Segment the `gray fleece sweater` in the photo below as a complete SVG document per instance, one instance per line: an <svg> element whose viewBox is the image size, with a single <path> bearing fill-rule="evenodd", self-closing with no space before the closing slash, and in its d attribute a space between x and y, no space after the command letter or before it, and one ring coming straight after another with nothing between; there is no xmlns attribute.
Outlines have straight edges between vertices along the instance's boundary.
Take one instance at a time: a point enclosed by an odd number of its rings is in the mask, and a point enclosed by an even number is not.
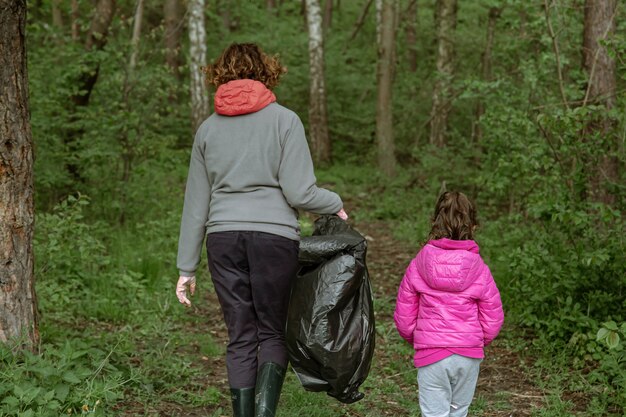
<svg viewBox="0 0 626 417"><path fill-rule="evenodd" d="M198 128L193 145L185 194L179 241L177 264L181 276L193 276L197 268L204 239L207 233L227 231L257 231L275 234L294 240L300 240L297 208L319 214L333 214L342 210L343 204L339 196L333 192L317 187L311 158L302 123L294 112L276 103L272 103L257 112L231 117L214 113Z"/></svg>

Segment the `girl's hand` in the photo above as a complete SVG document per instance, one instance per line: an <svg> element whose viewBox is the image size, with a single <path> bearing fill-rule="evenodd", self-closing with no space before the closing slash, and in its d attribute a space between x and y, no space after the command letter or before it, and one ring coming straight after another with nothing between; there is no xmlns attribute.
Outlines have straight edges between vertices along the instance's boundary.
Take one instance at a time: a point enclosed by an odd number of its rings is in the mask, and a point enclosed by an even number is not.
<svg viewBox="0 0 626 417"><path fill-rule="evenodd" d="M196 282L195 276L190 277L184 276L180 276L178 282L176 286L176 295L179 301L188 307L191 306L191 302L187 297L187 288L189 285L190 292L192 296L195 292Z"/></svg>
<svg viewBox="0 0 626 417"><path fill-rule="evenodd" d="M336 215L342 219L342 220L346 221L348 220L348 216L344 209L342 208Z"/></svg>

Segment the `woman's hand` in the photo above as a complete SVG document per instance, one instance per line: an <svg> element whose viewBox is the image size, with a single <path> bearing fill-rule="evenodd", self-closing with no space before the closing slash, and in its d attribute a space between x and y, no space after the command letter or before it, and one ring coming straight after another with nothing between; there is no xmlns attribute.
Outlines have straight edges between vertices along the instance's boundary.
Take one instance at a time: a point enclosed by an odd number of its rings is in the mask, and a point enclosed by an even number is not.
<svg viewBox="0 0 626 417"><path fill-rule="evenodd" d="M342 219L342 220L346 221L348 220L348 216L344 209L342 208L336 215Z"/></svg>
<svg viewBox="0 0 626 417"><path fill-rule="evenodd" d="M196 281L195 276L190 277L184 276L180 276L178 282L176 286L176 295L179 301L183 304L189 307L191 303L187 296L187 287L189 287L191 296L195 293Z"/></svg>

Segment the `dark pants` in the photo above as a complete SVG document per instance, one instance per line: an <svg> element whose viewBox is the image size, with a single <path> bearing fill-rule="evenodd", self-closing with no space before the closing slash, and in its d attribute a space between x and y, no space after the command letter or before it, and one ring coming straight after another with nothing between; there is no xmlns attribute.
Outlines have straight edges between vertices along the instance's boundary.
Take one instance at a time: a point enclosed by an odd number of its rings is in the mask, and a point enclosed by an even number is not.
<svg viewBox="0 0 626 417"><path fill-rule="evenodd" d="M207 237L208 261L212 279L223 312L229 335L226 358L229 381L231 388L246 388L255 386L257 367L270 360L286 368L288 360L285 342L285 327L291 286L297 273L299 242L268 233L245 231L210 233Z"/></svg>

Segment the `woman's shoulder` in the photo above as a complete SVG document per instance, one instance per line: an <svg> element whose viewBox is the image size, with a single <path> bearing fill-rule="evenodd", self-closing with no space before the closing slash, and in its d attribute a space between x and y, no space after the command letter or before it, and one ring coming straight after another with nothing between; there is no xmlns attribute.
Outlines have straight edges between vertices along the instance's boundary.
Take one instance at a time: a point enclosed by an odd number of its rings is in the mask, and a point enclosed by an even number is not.
<svg viewBox="0 0 626 417"><path fill-rule="evenodd" d="M291 119L295 120L300 121L299 115L292 110L282 105L277 102L274 102L267 106L267 109L275 113L281 117L287 119Z"/></svg>

